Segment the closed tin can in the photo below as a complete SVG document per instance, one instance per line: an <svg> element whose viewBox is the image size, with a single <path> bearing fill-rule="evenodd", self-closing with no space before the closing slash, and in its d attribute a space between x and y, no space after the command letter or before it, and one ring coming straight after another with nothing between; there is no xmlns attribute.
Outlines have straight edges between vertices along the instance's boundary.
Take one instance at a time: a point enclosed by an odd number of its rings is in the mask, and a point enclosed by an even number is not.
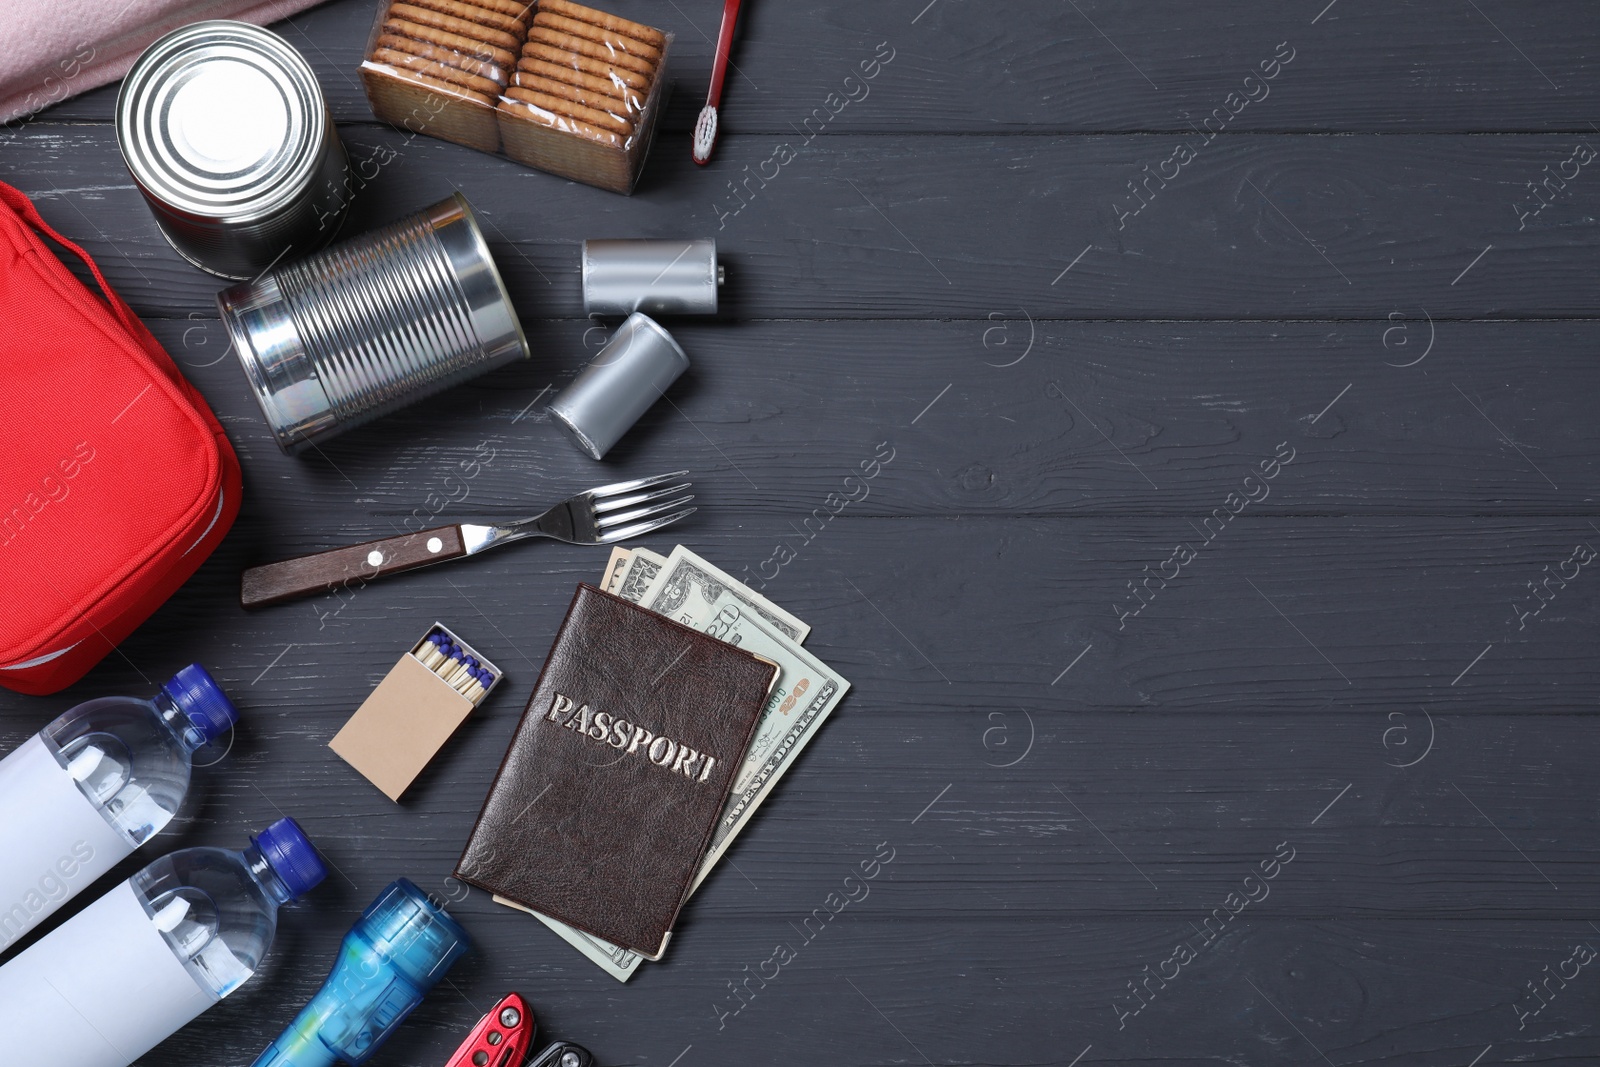
<svg viewBox="0 0 1600 1067"><path fill-rule="evenodd" d="M691 364L682 348L664 328L645 314L632 313L586 367L549 405L549 412L584 452L597 461L602 458Z"/></svg>
<svg viewBox="0 0 1600 1067"><path fill-rule="evenodd" d="M628 315L639 310L648 314L716 314L723 276L714 240L614 239L585 241L582 250L582 284L586 315Z"/></svg>
<svg viewBox="0 0 1600 1067"><path fill-rule="evenodd" d="M336 244L299 261L275 267L257 279L222 291L217 298L219 311L253 391L279 447L290 454L530 353L522 328L469 204L458 192L418 214Z"/></svg>
<svg viewBox="0 0 1600 1067"><path fill-rule="evenodd" d="M252 278L277 262L290 260L326 244L336 231L351 198L347 159L313 72L300 54L278 35L254 25L214 19L190 24L157 39L134 63L119 92L116 111L117 141L132 177L152 209L162 234L183 257L204 270L231 279Z"/></svg>

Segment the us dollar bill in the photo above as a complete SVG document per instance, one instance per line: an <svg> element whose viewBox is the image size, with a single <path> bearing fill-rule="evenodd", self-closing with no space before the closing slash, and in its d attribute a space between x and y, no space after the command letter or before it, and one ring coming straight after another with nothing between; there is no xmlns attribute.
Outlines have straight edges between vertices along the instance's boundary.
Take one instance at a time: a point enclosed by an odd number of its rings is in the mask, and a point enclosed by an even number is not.
<svg viewBox="0 0 1600 1067"><path fill-rule="evenodd" d="M803 643L811 630L807 624L681 545L677 545L663 563L652 584L639 602L643 606L696 629L704 629L703 622L712 617L725 596L732 596L798 645Z"/></svg>
<svg viewBox="0 0 1600 1067"><path fill-rule="evenodd" d="M692 895L729 849L731 844L850 688L850 683L765 620L731 590L727 590L692 627L778 664L781 671L769 697L700 867L689 889ZM625 982L635 973L643 957L539 913L496 897L497 901L529 912L613 977Z"/></svg>
<svg viewBox="0 0 1600 1067"><path fill-rule="evenodd" d="M538 919L585 956L619 981L626 982L633 975L644 960L642 956L593 936L568 925L552 919L528 907L497 895L493 895L494 902L526 913Z"/></svg>
<svg viewBox="0 0 1600 1067"><path fill-rule="evenodd" d="M613 591L616 595L635 603L640 603L667 561L664 557L644 548L630 549L630 557Z"/></svg>
<svg viewBox="0 0 1600 1067"><path fill-rule="evenodd" d="M760 806L851 687L849 682L749 608L742 598L727 589L703 624L694 626L707 634L779 664L780 672L757 726L699 871L691 887L691 892L704 880Z"/></svg>
<svg viewBox="0 0 1600 1067"><path fill-rule="evenodd" d="M623 574L631 558L632 552L628 548L620 547L614 547L608 561L599 586L604 592L615 593L620 586Z"/></svg>

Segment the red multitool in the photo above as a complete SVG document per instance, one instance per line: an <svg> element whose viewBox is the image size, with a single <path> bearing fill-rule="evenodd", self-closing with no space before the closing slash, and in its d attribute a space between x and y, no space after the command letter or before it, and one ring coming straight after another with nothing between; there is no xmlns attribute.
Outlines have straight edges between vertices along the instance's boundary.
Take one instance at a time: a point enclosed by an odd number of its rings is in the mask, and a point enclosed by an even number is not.
<svg viewBox="0 0 1600 1067"><path fill-rule="evenodd" d="M535 1017L522 997L515 992L504 997L477 1024L464 1042L450 1058L445 1067L520 1067L531 1048L536 1029Z"/></svg>

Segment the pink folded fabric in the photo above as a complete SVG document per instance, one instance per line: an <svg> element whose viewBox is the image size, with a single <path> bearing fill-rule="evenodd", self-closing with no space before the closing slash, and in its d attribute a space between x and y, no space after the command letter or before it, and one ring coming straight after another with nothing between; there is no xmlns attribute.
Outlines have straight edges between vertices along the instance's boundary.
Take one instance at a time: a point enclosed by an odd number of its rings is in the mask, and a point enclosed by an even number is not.
<svg viewBox="0 0 1600 1067"><path fill-rule="evenodd" d="M2 0L7 26L0 54L0 123L8 122L122 77L147 46L168 32L188 23L209 19L234 19L264 25L316 5L321 0Z"/></svg>

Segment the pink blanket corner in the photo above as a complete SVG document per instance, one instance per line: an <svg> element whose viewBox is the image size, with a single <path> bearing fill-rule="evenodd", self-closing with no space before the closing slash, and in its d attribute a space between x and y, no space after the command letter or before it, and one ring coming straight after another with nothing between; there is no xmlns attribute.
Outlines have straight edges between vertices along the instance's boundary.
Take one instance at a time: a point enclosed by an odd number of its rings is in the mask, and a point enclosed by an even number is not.
<svg viewBox="0 0 1600 1067"><path fill-rule="evenodd" d="M167 32L192 22L210 19L234 19L264 25L312 7L322 0L6 0L6 47L0 51L0 124L24 117L70 97L121 78L146 47Z"/></svg>

